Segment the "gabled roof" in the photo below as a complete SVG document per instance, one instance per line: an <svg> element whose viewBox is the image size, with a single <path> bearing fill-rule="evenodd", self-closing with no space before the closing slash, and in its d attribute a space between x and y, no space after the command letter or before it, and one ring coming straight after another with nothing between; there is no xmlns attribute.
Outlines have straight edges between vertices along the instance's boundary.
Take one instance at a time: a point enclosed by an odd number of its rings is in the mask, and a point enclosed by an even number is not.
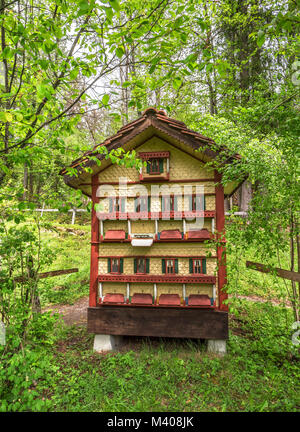
<svg viewBox="0 0 300 432"><path fill-rule="evenodd" d="M164 110L158 110L154 108L148 108L143 112L142 116L122 127L116 134L97 145L91 150L85 153L79 158L73 161L69 167L76 169L77 175L72 176L68 174L68 169L65 168L60 171L60 175L64 176L64 180L66 184L77 189L84 178L90 176L84 168L89 167L96 173L102 169L97 164L95 160L90 159L91 156L100 160L104 159L105 155L99 152L100 147L105 146L109 152L114 149L129 145L134 148L143 143L146 139L150 139L152 135L157 135L161 138L170 142L179 143L190 148L192 154L196 150L200 150L206 161L216 158L220 153L225 151L228 155L227 163L235 159L240 159L240 155L229 155L229 151L224 147L217 145L214 140L199 133L188 129L185 123L168 117Z"/></svg>

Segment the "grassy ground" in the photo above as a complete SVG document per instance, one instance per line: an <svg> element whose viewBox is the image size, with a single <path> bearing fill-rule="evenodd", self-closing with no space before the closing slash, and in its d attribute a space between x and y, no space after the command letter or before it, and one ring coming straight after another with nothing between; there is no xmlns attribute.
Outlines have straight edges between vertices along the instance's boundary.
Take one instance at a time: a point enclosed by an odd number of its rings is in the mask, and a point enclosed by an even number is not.
<svg viewBox="0 0 300 432"><path fill-rule="evenodd" d="M186 340L128 338L124 346L119 352L100 355L92 352L93 336L87 333L85 326L67 326L62 323L56 324L49 334L50 320L44 336L40 325L29 346L11 360L5 380L5 386L1 386L1 366L0 371L0 410L51 411L206 411L298 411L300 407L299 368L299 352L291 343L293 317L290 309L266 303L256 303L235 297L232 301L230 320L230 338L228 344L228 354L223 358L207 353L203 343ZM89 262L89 226L78 225L74 226L56 224L57 232L43 232L43 237L57 252L57 258L52 266L53 270L79 266L79 273L44 280L41 286L43 307L50 304L73 303L88 292ZM273 276L260 274L239 266L239 274L235 274L235 256L228 256L232 296L238 294L276 298L282 295L282 283L273 285ZM248 252L240 258L242 264L247 259L255 261L255 253ZM71 233L70 228L78 231L76 236Z"/></svg>
<svg viewBox="0 0 300 432"><path fill-rule="evenodd" d="M42 270L47 271L74 268L78 268L78 273L76 273L44 279L40 280L40 287L42 294L42 300L43 306L62 303L72 304L79 298L85 295L88 295L89 289L90 246L90 225L72 225L56 223L53 226L55 231L42 231L42 238L52 249L56 251L56 258L50 268Z"/></svg>

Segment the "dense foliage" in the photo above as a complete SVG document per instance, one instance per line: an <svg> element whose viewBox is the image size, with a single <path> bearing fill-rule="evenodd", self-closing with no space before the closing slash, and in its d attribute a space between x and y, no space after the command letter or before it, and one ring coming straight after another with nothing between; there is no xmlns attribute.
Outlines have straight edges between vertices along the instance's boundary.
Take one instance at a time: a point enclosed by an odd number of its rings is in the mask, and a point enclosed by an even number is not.
<svg viewBox="0 0 300 432"><path fill-rule="evenodd" d="M297 347L291 344L292 323L299 320L299 283L277 279L276 275L265 277L245 268L245 260L249 257L270 266L300 272L299 204L299 95L300 87L299 34L300 20L298 0L221 0L217 2L204 0L150 0L146 2L110 0L18 0L10 1L0 0L0 59L1 71L0 94L0 253L1 259L0 318L7 326L7 345L1 348L0 394L2 410L32 410L71 409L71 402L80 409L130 409L121 390L127 381L113 382L119 399L110 403L105 388L114 378L107 374L107 365L115 362L116 370L121 372L127 361L131 368L143 371L148 365L143 353L138 361L132 353L105 359L103 364L104 384L101 404L96 406L86 395L82 406L76 391L89 385L89 375L80 376L70 372L70 401L61 388L55 390L64 362L53 355L55 318L39 310L46 302L73 301L82 294L82 277L88 273L84 265L68 296L66 291L54 291L50 281L39 283L37 273L59 259L67 263L62 245L57 244L49 250L47 243L54 240L40 234L56 232L56 221L41 222L34 209L42 205L65 211L72 207L90 207L87 198L65 186L58 172L63 167L137 116L149 106L166 109L168 115L184 121L189 127L215 139L216 143L243 156L239 163L224 166L222 154L217 166L223 173L223 183L246 177L253 190L247 220L230 216L227 230L228 275L231 311L237 320L242 320L251 336L232 340L228 360L203 359L203 366L187 368L189 376L182 372L182 359L170 360L169 367L175 367L182 382L192 381L191 389L205 373L207 361L213 371L210 378L220 381L219 391L230 391L221 372L226 367L237 396L249 393L250 397L234 403L234 394L215 401L213 406L187 395L193 401L190 409L217 410L281 410L295 409ZM105 155L115 163L140 167L134 155L121 150ZM269 304L252 306L243 303L238 294L262 296ZM269 401L260 389L272 380L275 384ZM183 400L174 398L174 405L167 403L164 409L183 409ZM150 402L139 392L142 403L134 405L136 409L148 409ZM244 370L239 379L233 368L239 358ZM206 380L202 391L211 396L211 380ZM167 374L155 366L156 358L154 354L151 372ZM262 378L253 379L262 372L258 365L266 365L267 372ZM282 303L276 310L270 301L275 298ZM170 395L165 395L158 407L163 408ZM258 395L249 390L258 385ZM49 384L51 396L45 391Z"/></svg>

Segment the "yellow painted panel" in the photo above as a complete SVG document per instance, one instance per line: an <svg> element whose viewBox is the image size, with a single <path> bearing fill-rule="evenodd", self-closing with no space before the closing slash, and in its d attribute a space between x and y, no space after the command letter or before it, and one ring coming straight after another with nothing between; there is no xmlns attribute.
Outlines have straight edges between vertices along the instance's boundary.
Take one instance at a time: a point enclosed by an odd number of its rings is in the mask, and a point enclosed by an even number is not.
<svg viewBox="0 0 300 432"><path fill-rule="evenodd" d="M180 243L175 242L173 243L155 243L150 247L132 247L130 243L104 243L100 244L99 251L99 255L106 256L120 256L133 255L137 256L158 255L162 256L167 255L176 257L176 255L193 255L197 256L202 255L206 255L210 250L213 255L216 255L215 247L212 245L206 245L202 243L193 242L189 243Z"/></svg>
<svg viewBox="0 0 300 432"><path fill-rule="evenodd" d="M154 220L148 220L146 221L141 220L137 221L132 221L131 224L131 230L132 234L149 234L147 233L155 234L155 224Z"/></svg>
<svg viewBox="0 0 300 432"><path fill-rule="evenodd" d="M161 294L178 294L181 298L183 294L183 285L181 284L175 284L171 283L169 284L165 284L159 283L161 284L157 284L157 294L158 298Z"/></svg>
<svg viewBox="0 0 300 432"><path fill-rule="evenodd" d="M213 294L213 285L207 284L186 284L186 294L187 298L190 294L205 294L209 296L211 298Z"/></svg>
<svg viewBox="0 0 300 432"><path fill-rule="evenodd" d="M103 295L110 293L119 293L124 295L125 297L126 295L126 284L124 283L106 282L102 284Z"/></svg>
<svg viewBox="0 0 300 432"><path fill-rule="evenodd" d="M132 296L136 293L151 294L153 297L154 293L154 284L152 283L130 283L130 296Z"/></svg>

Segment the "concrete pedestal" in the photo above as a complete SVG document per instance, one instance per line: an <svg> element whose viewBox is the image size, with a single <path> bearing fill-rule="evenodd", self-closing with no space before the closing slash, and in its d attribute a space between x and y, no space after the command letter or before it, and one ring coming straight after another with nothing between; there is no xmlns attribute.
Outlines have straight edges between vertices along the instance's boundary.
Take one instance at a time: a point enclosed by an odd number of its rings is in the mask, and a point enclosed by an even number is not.
<svg viewBox="0 0 300 432"><path fill-rule="evenodd" d="M222 356L226 354L226 340L208 340L207 347L207 351L213 353L217 354L222 355Z"/></svg>
<svg viewBox="0 0 300 432"><path fill-rule="evenodd" d="M106 335L100 334L96 334L94 339L94 343L93 350L96 352L98 352L113 351L119 348L122 344L123 338L122 336Z"/></svg>

